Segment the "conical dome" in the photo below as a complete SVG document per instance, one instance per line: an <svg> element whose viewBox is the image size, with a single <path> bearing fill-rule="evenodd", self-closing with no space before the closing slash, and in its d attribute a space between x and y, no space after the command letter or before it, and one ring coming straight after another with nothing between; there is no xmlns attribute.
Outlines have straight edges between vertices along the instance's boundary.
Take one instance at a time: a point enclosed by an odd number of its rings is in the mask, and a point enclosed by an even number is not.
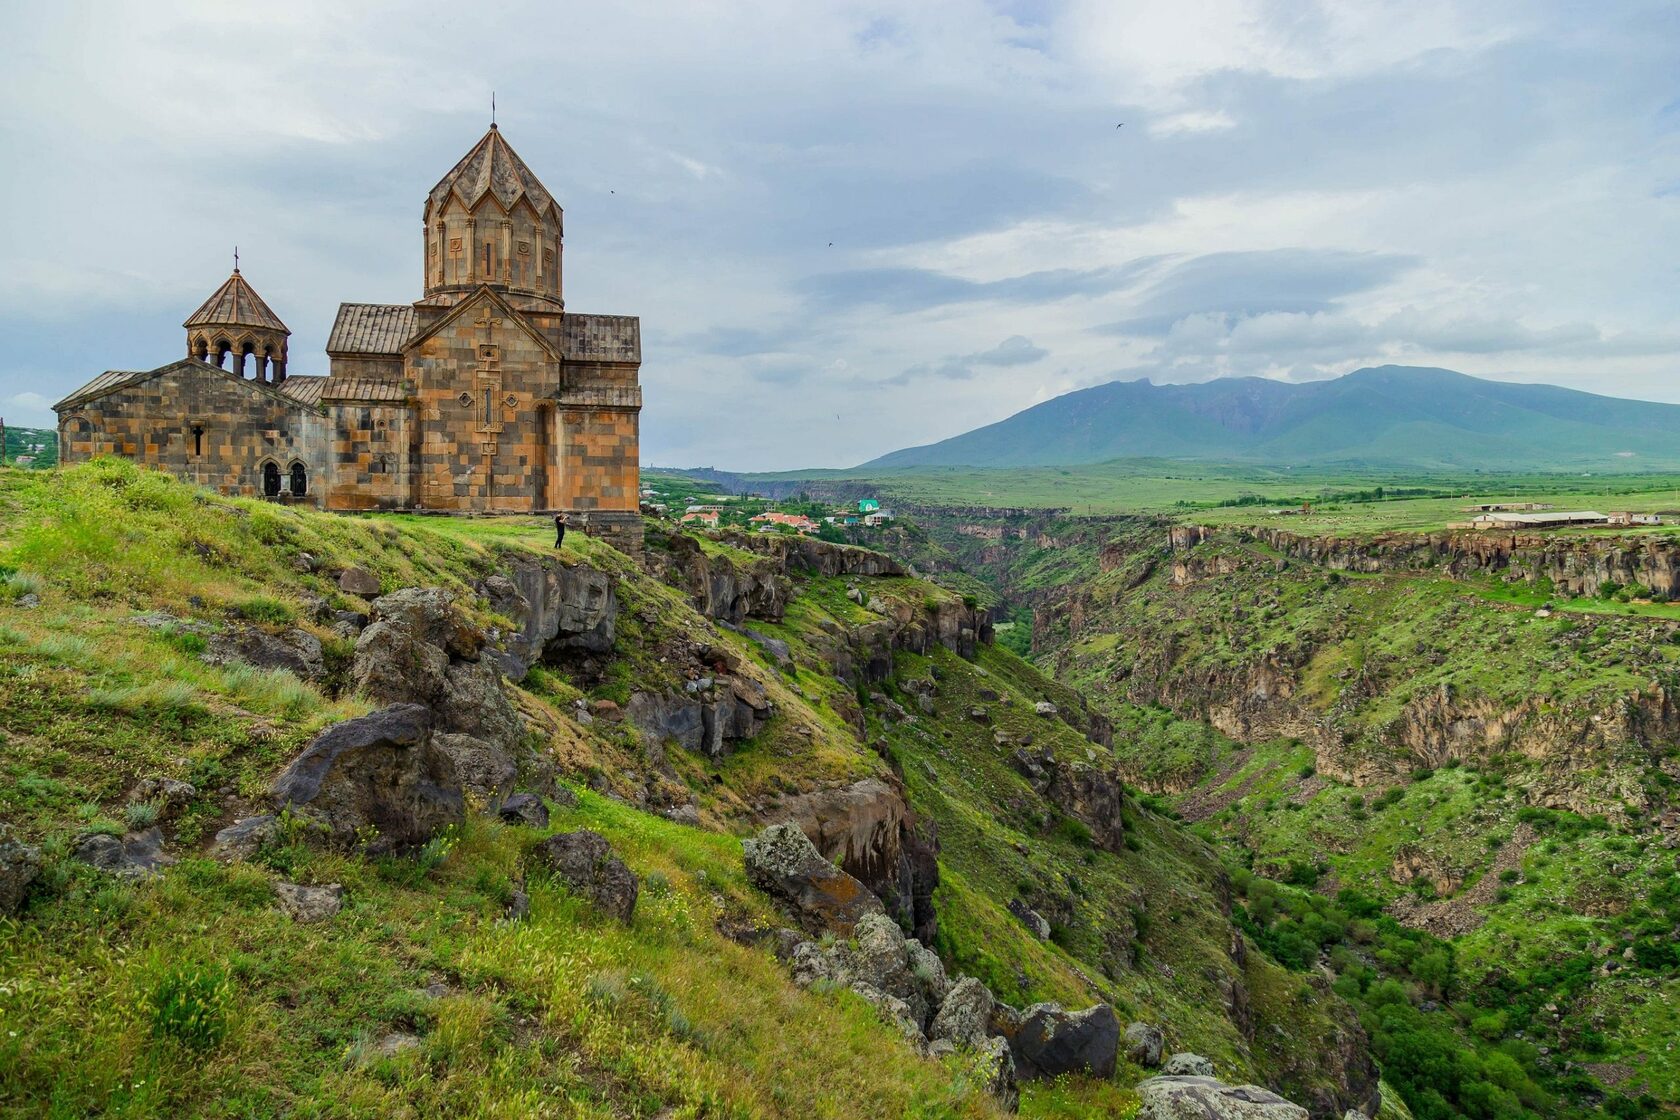
<svg viewBox="0 0 1680 1120"><path fill-rule="evenodd" d="M517 307L554 312L563 308L561 279L564 214L552 195L492 124L487 132L429 193L424 214L426 249L426 299L433 305L449 306L483 284L513 296Z"/></svg>
<svg viewBox="0 0 1680 1120"><path fill-rule="evenodd" d="M285 379L289 329L247 282L236 267L231 275L183 324L187 332L187 355L239 372L241 376L252 375L259 381L278 383Z"/></svg>
<svg viewBox="0 0 1680 1120"><path fill-rule="evenodd" d="M504 211L510 212L521 198L526 198L540 219L548 220L551 210L557 214L559 209L549 191L506 141L493 123L484 136L431 191L428 197L427 215L438 212L452 193L459 198L466 210L473 211L487 194L495 197Z"/></svg>
<svg viewBox="0 0 1680 1120"><path fill-rule="evenodd" d="M290 334L289 329L269 307L235 268L230 277L182 325L188 329L204 326L246 326Z"/></svg>

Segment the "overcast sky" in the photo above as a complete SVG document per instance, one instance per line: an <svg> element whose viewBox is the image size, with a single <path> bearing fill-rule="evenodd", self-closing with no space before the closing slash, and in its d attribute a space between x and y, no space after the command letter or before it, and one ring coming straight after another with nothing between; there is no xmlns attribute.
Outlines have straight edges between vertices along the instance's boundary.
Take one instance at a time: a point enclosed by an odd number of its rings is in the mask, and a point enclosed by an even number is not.
<svg viewBox="0 0 1680 1120"><path fill-rule="evenodd" d="M427 191L484 132L494 88L504 134L566 208L568 308L642 317L645 463L759 469L846 465L973 428L1074 388L1123 377L1186 382L1230 374L1311 380L1389 361L1680 402L1680 4L1656 2L1077 2L440 4L149 2L5 4L0 14L0 410L11 423L50 424L50 403L104 368L151 368L184 354L183 319L226 277L237 242L245 275L292 329L292 372L326 373L323 347L338 301L408 301L421 295L421 209Z"/></svg>

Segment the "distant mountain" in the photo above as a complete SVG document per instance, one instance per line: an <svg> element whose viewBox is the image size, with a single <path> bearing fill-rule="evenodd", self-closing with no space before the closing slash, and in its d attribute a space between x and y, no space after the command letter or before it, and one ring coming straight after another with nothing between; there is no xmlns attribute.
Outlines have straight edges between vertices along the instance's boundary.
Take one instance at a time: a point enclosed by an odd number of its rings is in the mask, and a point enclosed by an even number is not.
<svg viewBox="0 0 1680 1120"><path fill-rule="evenodd" d="M1249 377L1180 385L1156 385L1148 381L1113 382L1060 396L996 423L937 443L899 450L866 463L863 467L1072 465L1133 457L1189 458L1293 464L1395 465L1497 469L1680 467L1680 405L1631 401L1552 386L1489 381L1439 368L1387 366L1361 369L1330 381L1289 383Z"/></svg>

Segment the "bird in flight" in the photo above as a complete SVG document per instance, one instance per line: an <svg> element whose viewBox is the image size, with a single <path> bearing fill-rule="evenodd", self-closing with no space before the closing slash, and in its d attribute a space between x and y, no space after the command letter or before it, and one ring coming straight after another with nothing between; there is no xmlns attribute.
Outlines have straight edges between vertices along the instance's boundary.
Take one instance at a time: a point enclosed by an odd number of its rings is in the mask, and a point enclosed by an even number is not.
<svg viewBox="0 0 1680 1120"><path fill-rule="evenodd" d="M834 242L829 242L827 247L833 247Z"/></svg>
<svg viewBox="0 0 1680 1120"><path fill-rule="evenodd" d="M1124 122L1116 124L1116 128L1119 129L1124 127Z"/></svg>

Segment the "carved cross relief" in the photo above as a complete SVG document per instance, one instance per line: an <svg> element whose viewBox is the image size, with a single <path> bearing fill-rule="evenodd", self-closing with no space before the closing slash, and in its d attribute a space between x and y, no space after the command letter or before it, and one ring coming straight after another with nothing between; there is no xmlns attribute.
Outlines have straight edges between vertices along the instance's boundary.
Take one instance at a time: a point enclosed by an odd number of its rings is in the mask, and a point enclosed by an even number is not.
<svg viewBox="0 0 1680 1120"><path fill-rule="evenodd" d="M502 326L502 317L491 315L491 307L485 306L473 325L482 328L482 336L476 344L477 358L474 382L479 413L479 426L481 452L487 458L496 455L498 436L503 429L498 410L502 393L502 376L499 347L494 340L493 329Z"/></svg>

